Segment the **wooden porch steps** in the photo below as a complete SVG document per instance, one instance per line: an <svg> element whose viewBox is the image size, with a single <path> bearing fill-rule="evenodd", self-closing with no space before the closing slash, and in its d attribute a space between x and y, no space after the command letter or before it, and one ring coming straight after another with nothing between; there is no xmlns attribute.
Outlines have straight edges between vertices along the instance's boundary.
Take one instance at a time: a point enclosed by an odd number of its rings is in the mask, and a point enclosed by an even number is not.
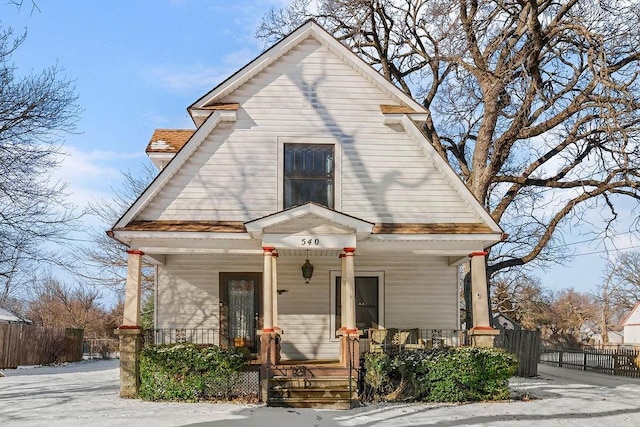
<svg viewBox="0 0 640 427"><path fill-rule="evenodd" d="M349 378L348 369L340 366L320 365L278 365L272 369L274 376L270 378L267 403L268 406L277 407L306 408L344 409L350 409L358 405L357 392L357 378Z"/></svg>

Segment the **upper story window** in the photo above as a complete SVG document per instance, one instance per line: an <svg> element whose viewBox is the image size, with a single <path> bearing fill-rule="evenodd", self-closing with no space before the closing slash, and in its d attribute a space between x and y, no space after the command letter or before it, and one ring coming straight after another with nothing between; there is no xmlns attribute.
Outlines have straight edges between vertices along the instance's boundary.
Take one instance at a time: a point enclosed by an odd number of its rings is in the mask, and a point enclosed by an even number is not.
<svg viewBox="0 0 640 427"><path fill-rule="evenodd" d="M334 209L334 144L284 144L284 209L310 202L314 202Z"/></svg>

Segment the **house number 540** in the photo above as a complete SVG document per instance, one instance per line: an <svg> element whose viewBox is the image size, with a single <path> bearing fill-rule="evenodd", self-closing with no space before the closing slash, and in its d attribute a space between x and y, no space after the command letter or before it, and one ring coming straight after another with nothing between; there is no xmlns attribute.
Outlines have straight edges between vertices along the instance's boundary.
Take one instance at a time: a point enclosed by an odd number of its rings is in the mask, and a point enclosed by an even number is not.
<svg viewBox="0 0 640 427"><path fill-rule="evenodd" d="M303 238L301 241L302 246L318 246L320 245L320 241L317 237L316 239L310 238Z"/></svg>

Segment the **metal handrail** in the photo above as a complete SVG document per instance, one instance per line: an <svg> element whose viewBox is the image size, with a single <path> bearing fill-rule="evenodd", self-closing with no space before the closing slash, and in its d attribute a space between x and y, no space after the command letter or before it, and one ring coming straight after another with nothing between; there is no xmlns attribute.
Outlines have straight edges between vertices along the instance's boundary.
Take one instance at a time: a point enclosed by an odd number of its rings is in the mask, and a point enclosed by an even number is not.
<svg viewBox="0 0 640 427"><path fill-rule="evenodd" d="M356 342L359 347L359 337L357 336L352 337L347 334L347 348L348 370L349 396L350 406L353 399L353 382L354 374L353 376L354 368L354 359L355 348Z"/></svg>

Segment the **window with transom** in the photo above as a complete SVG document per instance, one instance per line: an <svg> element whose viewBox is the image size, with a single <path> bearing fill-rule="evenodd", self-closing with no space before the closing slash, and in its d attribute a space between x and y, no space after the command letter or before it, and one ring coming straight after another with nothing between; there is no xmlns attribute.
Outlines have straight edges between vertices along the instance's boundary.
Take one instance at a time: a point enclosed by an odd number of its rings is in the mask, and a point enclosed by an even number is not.
<svg viewBox="0 0 640 427"><path fill-rule="evenodd" d="M314 202L333 209L334 205L334 144L284 144L284 189L283 194L284 208L296 206L309 202Z"/></svg>

